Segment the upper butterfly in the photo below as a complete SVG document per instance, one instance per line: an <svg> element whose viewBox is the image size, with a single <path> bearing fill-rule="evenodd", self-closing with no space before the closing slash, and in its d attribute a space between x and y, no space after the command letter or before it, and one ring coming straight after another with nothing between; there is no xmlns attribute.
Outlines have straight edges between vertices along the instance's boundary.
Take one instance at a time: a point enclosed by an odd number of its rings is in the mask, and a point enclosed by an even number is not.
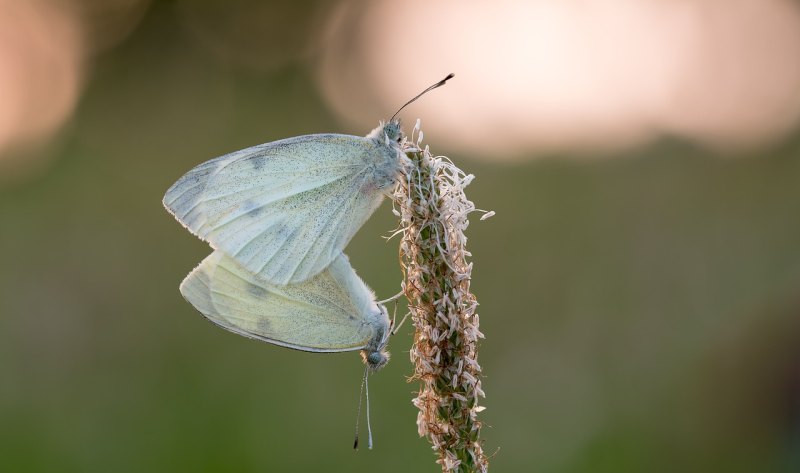
<svg viewBox="0 0 800 473"><path fill-rule="evenodd" d="M401 154L399 141L402 137L398 121L393 121L375 129L366 137L332 134L315 134L281 140L237 151L199 165L180 178L167 192L163 200L165 207L194 234L238 260L244 267L271 283L284 285L304 281L327 267L380 204L386 191L392 187L399 172Z"/></svg>
<svg viewBox="0 0 800 473"><path fill-rule="evenodd" d="M364 137L336 134L313 134L271 142L231 153L198 165L179 179L165 194L162 204L192 233L233 257L248 270L271 283L282 285L304 281L325 269L341 252L357 231L377 208L396 182L401 168L402 153L400 144L403 137L399 121L393 118ZM446 83L451 74L407 103L411 103L424 93Z"/></svg>

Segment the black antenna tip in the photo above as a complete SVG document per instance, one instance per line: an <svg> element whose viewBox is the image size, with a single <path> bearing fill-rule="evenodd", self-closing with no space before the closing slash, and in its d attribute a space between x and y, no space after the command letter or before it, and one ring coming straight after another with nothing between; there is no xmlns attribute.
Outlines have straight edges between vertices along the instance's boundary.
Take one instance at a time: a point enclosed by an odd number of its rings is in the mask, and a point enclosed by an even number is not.
<svg viewBox="0 0 800 473"><path fill-rule="evenodd" d="M447 81L456 75L453 73L449 73L445 78L434 84L424 90L419 94L407 102L396 111L392 116L389 121L393 121L395 116L408 105L412 103L420 97L426 93L432 90L444 85Z"/></svg>
<svg viewBox="0 0 800 473"><path fill-rule="evenodd" d="M425 90L427 91L445 85L446 82L454 77L456 75L453 73L449 73L446 77L437 83Z"/></svg>
<svg viewBox="0 0 800 473"><path fill-rule="evenodd" d="M353 448L354 450L358 450L358 445L359 441L358 436L356 436L354 441Z"/></svg>

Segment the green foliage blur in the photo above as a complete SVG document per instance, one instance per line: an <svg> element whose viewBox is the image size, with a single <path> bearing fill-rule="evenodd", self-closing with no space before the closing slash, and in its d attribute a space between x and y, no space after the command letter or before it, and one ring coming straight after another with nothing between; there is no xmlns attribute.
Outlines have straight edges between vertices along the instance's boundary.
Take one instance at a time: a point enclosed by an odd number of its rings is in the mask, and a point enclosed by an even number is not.
<svg viewBox="0 0 800 473"><path fill-rule="evenodd" d="M48 163L41 173L0 182L0 393L0 472L96 472L439 471L426 440L417 437L408 351L411 344L410 323L389 344L394 360L370 381L375 450L351 451L362 366L356 353L328 355L304 353L247 340L208 324L178 293L178 284L211 250L187 232L161 206L162 193L185 171L207 159L255 144L307 133L338 132L362 135L370 130L342 129L320 99L309 68L300 60L264 70L228 64L181 29L175 2L155 2L127 41L97 57L74 118L44 154ZM467 192L479 208L498 212L483 223L476 216L467 234L475 265L473 282L486 339L479 354L485 375L484 436L493 471L573 473L706 472L800 472L800 134L780 144L731 160L672 139L597 161L557 155L517 164L498 164L437 148L435 136L425 136L435 153L449 155L461 168L478 176ZM346 249L354 266L382 299L398 292L397 240L384 242L396 223L386 203ZM297 23L284 25L287 31L311 29L298 5Z"/></svg>

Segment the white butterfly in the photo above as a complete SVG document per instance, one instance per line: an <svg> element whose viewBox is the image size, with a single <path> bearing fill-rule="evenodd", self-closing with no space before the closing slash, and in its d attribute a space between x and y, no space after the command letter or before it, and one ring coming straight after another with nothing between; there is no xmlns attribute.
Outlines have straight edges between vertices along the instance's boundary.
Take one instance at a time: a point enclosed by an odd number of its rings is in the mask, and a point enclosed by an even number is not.
<svg viewBox="0 0 800 473"><path fill-rule="evenodd" d="M325 269L341 252L357 231L377 208L398 177L402 160L400 122L393 117L364 137L334 134L313 134L271 142L231 153L199 165L180 178L165 194L162 204L191 232L234 258L250 271L274 284L286 284L302 282ZM406 104L446 82L452 74L427 89Z"/></svg>
<svg viewBox="0 0 800 473"><path fill-rule="evenodd" d="M222 251L217 250L205 259L182 282L180 290L185 299L212 322L234 333L281 346L312 352L337 352L361 350L362 359L371 371L377 371L389 361L389 355L386 350L391 324L385 306L376 302L374 294L356 274L343 252L323 271L304 282L287 285L275 285L260 279Z"/></svg>
<svg viewBox="0 0 800 473"><path fill-rule="evenodd" d="M180 178L167 192L163 200L165 207L194 234L235 258L250 271L275 284L286 284L304 281L327 267L380 204L385 194L393 185L400 167L400 126L396 120L375 129L365 137L331 134L315 134L281 140L237 151L199 165Z"/></svg>

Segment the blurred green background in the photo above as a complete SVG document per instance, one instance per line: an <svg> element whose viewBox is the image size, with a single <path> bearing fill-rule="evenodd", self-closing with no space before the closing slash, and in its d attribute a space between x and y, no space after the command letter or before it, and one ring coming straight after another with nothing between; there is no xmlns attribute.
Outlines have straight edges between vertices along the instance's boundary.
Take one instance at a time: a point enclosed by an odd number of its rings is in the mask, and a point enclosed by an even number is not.
<svg viewBox="0 0 800 473"><path fill-rule="evenodd" d="M100 45L79 60L81 84L74 107L55 131L0 150L0 340L0 472L94 472L439 471L426 440L417 437L408 351L411 343L410 324L389 343L394 360L370 381L375 450L351 451L362 366L356 353L325 355L297 352L237 337L206 322L178 293L178 283L211 250L188 233L160 206L163 193L179 176L198 163L233 150L289 136L325 131L365 135L377 122L356 129L336 118L320 94L314 65L317 52L304 46L330 9L310 1L270 7L269 25L225 13L225 2L109 2L55 2L81 20L83 44ZM581 472L800 472L800 136L795 130L763 145L727 154L669 135L624 150L591 152L519 152L515 160L448 149L430 131L425 141L477 177L467 193L478 207L498 212L486 222L475 218L468 232L484 340L480 353L486 393L483 436L493 471ZM346 249L354 266L382 299L398 291L397 241L382 240L397 224L385 203ZM207 26L214 41L198 40L194 26ZM394 87L413 97L419 84L396 83ZM6 19L14 18L14 2L4 2ZM60 82L59 69L38 71ZM25 38L5 43L26 51ZM431 83L449 69L429 71ZM265 32L254 42L244 32ZM31 116L50 110L40 103ZM203 18L186 26L191 13ZM415 109L403 113L413 122Z"/></svg>

